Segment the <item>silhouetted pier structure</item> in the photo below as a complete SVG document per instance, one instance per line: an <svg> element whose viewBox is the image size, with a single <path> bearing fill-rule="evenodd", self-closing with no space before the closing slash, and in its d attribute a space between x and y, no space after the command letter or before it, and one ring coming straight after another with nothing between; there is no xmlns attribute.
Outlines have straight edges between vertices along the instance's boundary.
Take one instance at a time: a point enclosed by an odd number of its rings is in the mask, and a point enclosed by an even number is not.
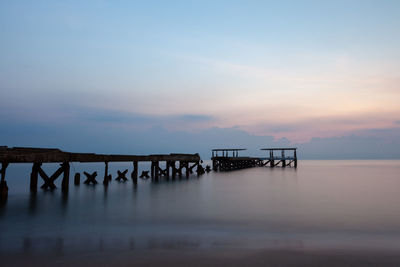
<svg viewBox="0 0 400 267"><path fill-rule="evenodd" d="M248 168L260 166L259 167L265 166L274 167L279 166L283 167L292 166L296 168L297 166L297 154L296 152L297 148L264 148L260 150L264 150L269 151L269 157L239 157L239 151L243 151L247 149L237 148L231 149L212 149L212 166L214 171L229 171ZM291 151L294 153L291 155L287 155L286 151Z"/></svg>
<svg viewBox="0 0 400 267"><path fill-rule="evenodd" d="M239 151L243 151L247 149L237 148L231 149L212 149L212 159L211 157L213 169L215 171L228 171L254 167L260 164L259 159L250 157L239 157Z"/></svg>
<svg viewBox="0 0 400 267"><path fill-rule="evenodd" d="M283 167L292 166L292 163L295 168L297 167L297 148L265 148L261 149L261 150L270 152L269 153L269 157L267 158L263 158L263 166L268 166L272 167L279 166L280 163L282 168ZM291 152L293 154L289 155L288 156L287 152Z"/></svg>
<svg viewBox="0 0 400 267"><path fill-rule="evenodd" d="M61 151L60 149L38 148L31 148L19 147L9 148L6 146L0 146L0 157L1 167L0 172L1 176L0 185L0 193L7 196L8 187L5 179L7 166L11 163L33 163L32 170L30 177L30 188L32 192L37 190L38 177L40 176L44 182L41 188L46 189L56 189L54 182L62 175L63 176L61 186L64 192L68 191L70 171L70 163L74 162L87 163L104 162L105 166L103 183L106 187L111 180L111 176L108 172L108 164L111 162L132 162L133 169L131 173L131 178L136 185L138 178L138 162L151 162L150 174L154 181L158 181L162 175L168 180L170 176L175 179L176 175L180 177L184 174L187 178L196 167L197 174L203 174L204 170L200 163L201 160L199 154L171 154L149 155L113 155L89 153L73 153ZM60 163L60 167L50 176L41 168L43 163ZM89 184L97 184L96 178L97 172L91 173L83 172L87 178L84 183ZM127 181L126 177L128 170L118 171L117 181ZM80 183L80 174L76 173L74 179L75 186ZM148 172L143 171L142 175L148 178ZM165 168L160 167L164 164Z"/></svg>

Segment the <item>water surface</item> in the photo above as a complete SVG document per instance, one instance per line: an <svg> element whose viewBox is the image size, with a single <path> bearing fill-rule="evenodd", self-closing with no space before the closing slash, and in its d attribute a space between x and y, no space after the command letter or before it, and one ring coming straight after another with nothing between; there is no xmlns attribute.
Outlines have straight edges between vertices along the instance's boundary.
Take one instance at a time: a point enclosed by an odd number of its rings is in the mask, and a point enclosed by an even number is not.
<svg viewBox="0 0 400 267"><path fill-rule="evenodd" d="M8 202L0 208L0 254L9 263L29 258L34 263L44 255L49 255L58 263L94 263L81 261L89 258L98 260L97 264L105 263L101 259L105 257L112 263L116 255L126 263L141 260L145 263L156 262L161 252L163 258L194 257L205 254L215 263L222 258L234 258L244 252L252 253L277 251L321 253L328 251L357 251L361 260L371 253L392 253L396 255L400 250L400 161L299 161L299 168L255 168L224 173L210 173L199 177L195 176L167 181L163 179L158 183L140 180L136 187L131 181L123 183L113 181L107 189L101 184L104 164L75 164L71 170L70 189L66 196L60 189L53 191L38 190L36 194L29 193L29 176L31 166L26 164L13 164L6 170L9 189ZM73 173L98 170L100 183L95 186L73 186ZM117 169L132 168L131 164L110 164L110 171L115 175ZM148 259L129 257L136 254L153 256ZM57 168L56 164L46 165L48 173ZM400 259L395 258L390 261L396 266ZM391 256L376 259L376 264ZM55 183L60 188L61 178ZM48 258L47 263L55 263ZM149 166L141 165L144 170Z"/></svg>

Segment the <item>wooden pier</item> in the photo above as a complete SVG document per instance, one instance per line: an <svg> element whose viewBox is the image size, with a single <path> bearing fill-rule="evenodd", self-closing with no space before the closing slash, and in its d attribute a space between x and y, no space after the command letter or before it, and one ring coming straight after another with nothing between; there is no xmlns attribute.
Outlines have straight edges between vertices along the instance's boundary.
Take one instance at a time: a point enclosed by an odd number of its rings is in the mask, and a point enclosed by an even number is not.
<svg viewBox="0 0 400 267"><path fill-rule="evenodd" d="M32 171L30 177L30 191L37 191L38 177L40 176L44 182L40 187L44 189L56 189L54 182L62 175L61 187L64 192L68 191L69 185L70 167L70 163L77 162L84 163L105 162L103 183L106 187L112 178L108 171L109 163L114 162L132 162L132 167L131 178L136 185L138 178L138 162L151 162L150 176L154 181L158 181L160 177L164 176L168 180L170 176L174 179L177 176L181 177L183 174L187 177L193 172L195 168L198 175L203 174L204 170L200 163L201 160L199 154L171 154L149 155L114 155L87 153L73 153L61 151L60 149L38 148L31 148L19 147L9 148L5 146L0 146L0 160L1 166L0 173L1 177L0 184L0 195L7 195L8 189L6 181L6 170L9 164L14 163L32 163ZM60 166L53 174L49 175L41 168L43 163L60 163ZM84 172L87 179L84 183L89 184L97 184L96 177L98 172L90 173ZM128 180L126 177L128 170L117 172L118 176L115 180L124 181ZM80 173L74 175L74 185L80 184ZM148 172L143 171L141 177L145 178L149 177ZM164 169L160 166L165 165Z"/></svg>
<svg viewBox="0 0 400 267"><path fill-rule="evenodd" d="M268 166L272 167L279 166L281 163L281 167L285 167L294 165L292 166L296 168L297 168L297 148L264 148L260 150L269 151L269 157L265 158L262 158L263 162L263 166ZM289 155L288 156L288 152L293 154Z"/></svg>
<svg viewBox="0 0 400 267"><path fill-rule="evenodd" d="M292 166L297 168L297 154L296 152L297 148L265 148L261 149L269 152L268 157L239 157L239 151L247 150L240 148L235 148L231 149L212 149L212 166L214 171L229 171L248 168L260 166L259 167L267 166L270 167L274 167L278 166L285 167ZM287 152L292 152L292 155L288 155Z"/></svg>

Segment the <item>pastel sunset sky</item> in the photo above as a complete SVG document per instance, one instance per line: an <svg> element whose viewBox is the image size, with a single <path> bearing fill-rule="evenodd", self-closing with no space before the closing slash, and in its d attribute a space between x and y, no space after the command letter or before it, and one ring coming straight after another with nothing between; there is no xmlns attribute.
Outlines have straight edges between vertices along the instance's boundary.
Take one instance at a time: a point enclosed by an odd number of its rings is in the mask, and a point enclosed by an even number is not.
<svg viewBox="0 0 400 267"><path fill-rule="evenodd" d="M56 128L63 122L82 127L114 127L131 132L160 127L165 130L198 133L211 128L234 128L256 136L271 136L276 139L287 138L291 144L308 142L313 138L332 138L353 135L374 135L374 131L399 131L400 122L400 1L337 0L332 1L56 1L0 1L0 106L3 140L9 140L16 132L3 129L13 128L29 132L29 125L38 124ZM12 141L28 144L29 134ZM390 137L399 140L400 136L394 134Z"/></svg>

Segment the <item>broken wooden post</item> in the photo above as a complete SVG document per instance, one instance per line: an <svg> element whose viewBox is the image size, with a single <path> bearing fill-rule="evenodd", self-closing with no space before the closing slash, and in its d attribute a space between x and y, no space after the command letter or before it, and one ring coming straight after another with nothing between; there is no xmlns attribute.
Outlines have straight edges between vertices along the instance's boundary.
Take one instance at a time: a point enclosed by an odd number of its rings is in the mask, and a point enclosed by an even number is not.
<svg viewBox="0 0 400 267"><path fill-rule="evenodd" d="M195 162L191 167L189 167L189 169L191 175L193 173L193 169L197 166L198 166L199 162ZM189 164L188 162L188 167L189 165Z"/></svg>
<svg viewBox="0 0 400 267"><path fill-rule="evenodd" d="M87 178L84 182L84 184L88 184L93 183L91 184L96 184L98 183L95 179L97 175L97 172L96 171L94 172L91 174L90 174L86 172L84 172L84 174Z"/></svg>
<svg viewBox="0 0 400 267"><path fill-rule="evenodd" d="M205 173L205 171L202 165L198 162L197 164L197 168L196 172L198 176L199 176Z"/></svg>
<svg viewBox="0 0 400 267"><path fill-rule="evenodd" d="M156 161L154 165L155 173L155 181L158 181L159 175L160 174L159 167L159 161Z"/></svg>
<svg viewBox="0 0 400 267"><path fill-rule="evenodd" d="M206 168L205 170L208 174L211 170L211 167L208 165L206 165Z"/></svg>
<svg viewBox="0 0 400 267"><path fill-rule="evenodd" d="M124 182L128 180L126 177L126 175L128 171L128 169L127 169L122 172L118 170L117 173L118 177L114 180L120 181L123 180Z"/></svg>
<svg viewBox="0 0 400 267"><path fill-rule="evenodd" d="M105 162L105 169L103 183L106 187L111 179L111 175L108 175L108 162Z"/></svg>
<svg viewBox="0 0 400 267"><path fill-rule="evenodd" d="M8 188L7 183L5 179L6 171L7 166L8 168L9 163L7 162L2 162L2 167L0 171L1 175L0 186L0 197L3 199L7 198L8 194Z"/></svg>
<svg viewBox="0 0 400 267"><path fill-rule="evenodd" d="M39 171L39 169L41 165L41 163L40 163L34 162L36 163L33 163L31 175L30 184L30 191L32 192L36 192L37 190L37 186Z"/></svg>
<svg viewBox="0 0 400 267"><path fill-rule="evenodd" d="M142 179L147 178L145 179L150 178L149 173L149 171L142 171L141 176L140 174L140 178L144 178Z"/></svg>
<svg viewBox="0 0 400 267"><path fill-rule="evenodd" d="M76 185L80 185L80 173L75 173L74 180L74 184Z"/></svg>
<svg viewBox="0 0 400 267"><path fill-rule="evenodd" d="M133 170L131 174L131 177L134 183L137 184L138 172L138 163L139 162L135 161L133 163Z"/></svg>
<svg viewBox="0 0 400 267"><path fill-rule="evenodd" d="M64 162L62 165L64 173L62 183L62 190L63 192L67 192L69 188L69 181L70 167L69 162Z"/></svg>

